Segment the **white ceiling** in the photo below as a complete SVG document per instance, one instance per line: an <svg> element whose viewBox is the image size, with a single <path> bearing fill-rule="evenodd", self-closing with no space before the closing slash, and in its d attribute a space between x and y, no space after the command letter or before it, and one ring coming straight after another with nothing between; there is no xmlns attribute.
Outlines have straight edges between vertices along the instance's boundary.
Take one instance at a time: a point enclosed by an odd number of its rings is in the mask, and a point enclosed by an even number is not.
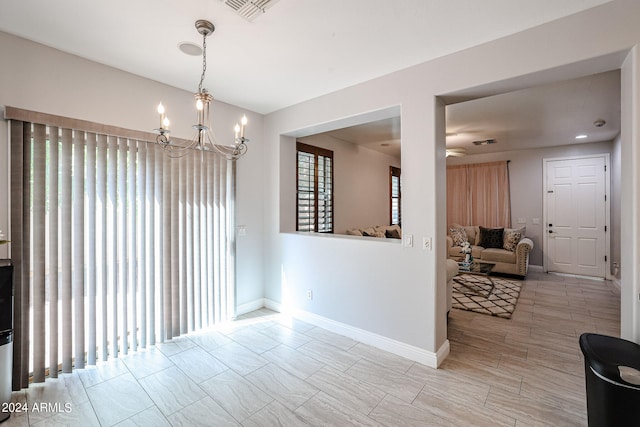
<svg viewBox="0 0 640 427"><path fill-rule="evenodd" d="M463 148L468 155L485 153L607 141L613 140L620 131L621 96L619 69L603 73L505 93L446 106L446 148ZM335 138L357 144L400 158L401 146L401 119L400 116L331 131L325 133ZM493 139L496 144L477 146L472 142ZM604 125L600 127L594 125L595 120L604 120ZM576 139L576 135L585 135L585 138Z"/></svg>
<svg viewBox="0 0 640 427"><path fill-rule="evenodd" d="M380 152L401 159L401 116L394 116L394 117L378 120L367 123L326 132L324 133L336 139L360 145L366 148Z"/></svg>
<svg viewBox="0 0 640 427"><path fill-rule="evenodd" d="M189 41L200 44L202 40L193 27L196 19L208 19L216 25L216 31L208 40L208 66L205 86L219 100L261 113L267 113L419 63L530 28L604 3L609 0L335 0L280 0L252 23L239 16L220 0L194 0L182 1L160 0L6 0L0 2L0 31L14 34L101 63L193 92L197 89L201 63L200 58L185 55L176 48L179 43Z"/></svg>
<svg viewBox="0 0 640 427"><path fill-rule="evenodd" d="M506 93L447 106L446 115L447 148L463 148L470 154L517 150L583 143L610 141L614 139L620 131L621 98L619 69L604 73ZM477 146L472 142L495 138L496 144ZM593 124L597 120L604 120L605 124L599 128ZM581 139L575 139L579 135L586 135Z"/></svg>

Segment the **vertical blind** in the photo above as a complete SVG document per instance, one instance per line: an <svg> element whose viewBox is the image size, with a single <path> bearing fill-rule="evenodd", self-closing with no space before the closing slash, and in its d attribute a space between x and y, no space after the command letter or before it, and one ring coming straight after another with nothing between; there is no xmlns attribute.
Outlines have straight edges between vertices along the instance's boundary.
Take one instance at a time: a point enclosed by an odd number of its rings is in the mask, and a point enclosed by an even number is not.
<svg viewBox="0 0 640 427"><path fill-rule="evenodd" d="M230 318L235 314L233 211L234 207L234 165L216 154L198 151L179 159L171 159L164 155L161 148L142 139L13 119L11 123L11 233L15 288L14 391L27 386L30 374L35 382L42 382L47 374L55 378L59 369L66 372L131 352Z"/></svg>

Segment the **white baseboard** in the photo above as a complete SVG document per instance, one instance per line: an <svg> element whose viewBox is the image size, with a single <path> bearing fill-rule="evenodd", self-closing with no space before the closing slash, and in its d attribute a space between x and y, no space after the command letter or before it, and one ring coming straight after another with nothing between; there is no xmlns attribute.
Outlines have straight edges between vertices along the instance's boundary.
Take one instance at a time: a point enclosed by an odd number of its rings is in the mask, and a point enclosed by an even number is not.
<svg viewBox="0 0 640 427"><path fill-rule="evenodd" d="M580 275L564 273L556 272L550 272L548 273L554 275L559 276L566 277L578 279L590 280L599 281L603 281L607 279L600 277L596 277Z"/></svg>
<svg viewBox="0 0 640 427"><path fill-rule="evenodd" d="M261 308L266 307L265 300L261 298L250 302L239 305L236 308L236 315L238 316L257 310Z"/></svg>
<svg viewBox="0 0 640 427"><path fill-rule="evenodd" d="M613 277L612 282L614 285L619 291L621 288L621 283L619 279L618 278L614 278Z"/></svg>
<svg viewBox="0 0 640 427"><path fill-rule="evenodd" d="M265 298L263 300L264 307L272 310L278 312L282 312L282 308L281 304L272 300Z"/></svg>
<svg viewBox="0 0 640 427"><path fill-rule="evenodd" d="M605 278L570 274L566 273L554 272L549 272L547 273L560 276L576 278L580 279L595 280L611 280L615 281L617 280L609 277ZM535 265L529 265L528 270L543 273L545 273L543 266ZM618 284L618 288L620 284L618 281L617 286Z"/></svg>
<svg viewBox="0 0 640 427"><path fill-rule="evenodd" d="M288 314L293 317L335 333L351 338L355 340L406 358L436 369L448 355L450 351L450 345L448 340L445 341L436 353L382 336L378 334L358 328L309 312L301 310L296 310ZM264 307L278 312L282 312L281 304L268 299L263 299Z"/></svg>

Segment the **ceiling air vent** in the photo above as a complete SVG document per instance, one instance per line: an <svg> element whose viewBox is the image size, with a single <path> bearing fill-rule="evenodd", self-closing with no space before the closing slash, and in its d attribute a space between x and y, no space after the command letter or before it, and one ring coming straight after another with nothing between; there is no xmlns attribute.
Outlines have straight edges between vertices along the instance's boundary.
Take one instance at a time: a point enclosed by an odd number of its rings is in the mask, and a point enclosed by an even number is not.
<svg viewBox="0 0 640 427"><path fill-rule="evenodd" d="M238 14L249 21L252 21L261 15L265 13L267 9L277 2L279 0L224 0L225 4L232 8Z"/></svg>

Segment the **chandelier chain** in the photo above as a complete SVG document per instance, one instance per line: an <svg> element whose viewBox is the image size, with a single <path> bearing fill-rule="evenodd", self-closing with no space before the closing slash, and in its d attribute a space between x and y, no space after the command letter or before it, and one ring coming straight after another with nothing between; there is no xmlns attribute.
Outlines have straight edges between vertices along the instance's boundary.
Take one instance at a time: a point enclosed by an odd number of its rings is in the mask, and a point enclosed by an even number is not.
<svg viewBox="0 0 640 427"><path fill-rule="evenodd" d="M202 89L204 78L205 80L205 74L207 66L206 59L206 34L204 34L203 37L203 62L201 78L199 83L198 90L199 93L202 93L203 89Z"/></svg>
<svg viewBox="0 0 640 427"><path fill-rule="evenodd" d="M157 110L160 117L160 127L154 130L157 134L156 141L165 151L169 157L174 158L183 157L194 150L198 150L202 152L214 150L228 160L234 161L246 154L249 139L245 138L245 128L247 124L246 114L234 127L235 137L231 145L221 145L216 142L210 123L209 115L210 111L210 105L214 97L203 87L207 66L206 39L215 29L214 25L206 20L198 20L195 24L197 31L203 36L202 47L202 71L197 93L193 94L196 101L197 123L191 127L197 131L189 144L174 144L169 137L169 121L165 114L165 109L161 102L158 106Z"/></svg>

